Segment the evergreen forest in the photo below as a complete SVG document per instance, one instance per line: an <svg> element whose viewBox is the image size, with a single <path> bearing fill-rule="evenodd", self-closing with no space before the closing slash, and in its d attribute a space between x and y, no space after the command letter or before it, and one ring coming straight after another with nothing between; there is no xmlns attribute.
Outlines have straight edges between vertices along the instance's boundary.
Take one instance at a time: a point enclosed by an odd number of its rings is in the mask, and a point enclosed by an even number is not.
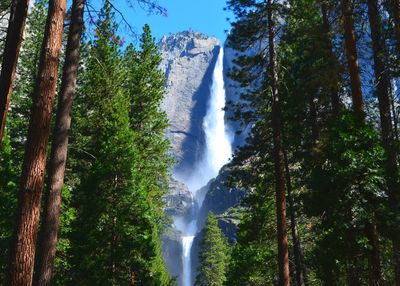
<svg viewBox="0 0 400 286"><path fill-rule="evenodd" d="M232 17L228 20L230 27L224 47L234 52L233 66L225 72L233 90L237 90L237 100L227 100L224 108L226 120L237 126L236 135L245 137L245 141L235 146L231 159L219 172L227 174L223 181L224 188L243 191L240 203L230 210L228 217L235 222L234 240L226 234L225 216L209 211L197 242L198 253L189 248L191 278L182 281L168 270L162 236L169 232L174 219L165 212L176 160L167 132L170 122L163 104L171 84L167 82L160 45L152 33L158 27L134 27L116 0L0 0L0 286L99 285L178 286L309 286L316 285L339 286L400 286L400 93L400 0L221 0ZM122 0L133 9L143 10L150 16L168 17L168 10L156 0Z"/></svg>

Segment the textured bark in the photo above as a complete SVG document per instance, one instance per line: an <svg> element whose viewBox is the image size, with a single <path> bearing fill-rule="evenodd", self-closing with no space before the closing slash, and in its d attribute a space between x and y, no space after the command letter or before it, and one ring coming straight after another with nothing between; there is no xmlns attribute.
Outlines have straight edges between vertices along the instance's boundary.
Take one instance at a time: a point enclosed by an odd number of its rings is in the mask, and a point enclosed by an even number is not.
<svg viewBox="0 0 400 286"><path fill-rule="evenodd" d="M296 278L296 282L297 286L304 286L308 285L307 271L306 267L304 263L304 256L298 231L297 217L297 213L294 206L294 200L292 194L292 188L290 172L286 150L284 150L285 169L287 189L287 197L289 202L290 214L290 222L291 232L293 243L293 251L295 260L296 272L295 270Z"/></svg>
<svg viewBox="0 0 400 286"><path fill-rule="evenodd" d="M386 170L388 183L388 197L393 213L398 214L400 209L399 206L399 184L397 158L397 152L396 143L394 139L390 105L390 79L385 64L385 54L384 43L381 32L381 19L379 13L377 0L368 0L368 14L371 32L373 50L374 68L376 87L376 94L378 98L380 115L381 133L383 144L387 154ZM396 285L400 285L400 234L398 228L392 232L392 240L393 248Z"/></svg>
<svg viewBox="0 0 400 286"><path fill-rule="evenodd" d="M353 106L354 110L358 113L363 113L363 103L361 87L360 72L357 50L356 49L356 40L353 23L352 16L352 4L351 0L342 0L341 4L342 6L343 19L346 53L349 71L350 75L352 96L353 100Z"/></svg>
<svg viewBox="0 0 400 286"><path fill-rule="evenodd" d="M52 109L55 97L58 69L60 51L63 32L63 25L66 7L66 0L50 0L45 32L39 64L39 70L35 88L35 95L28 133L21 178L20 182L16 222L7 278L9 286L30 286L32 282L32 277L34 265L35 251L35 247L40 211L40 205L43 186L48 141Z"/></svg>
<svg viewBox="0 0 400 286"><path fill-rule="evenodd" d="M287 230L286 219L286 207L285 184L284 161L282 135L281 110L277 85L278 80L277 75L277 66L275 46L275 26L272 14L272 6L271 0L268 0L268 5L267 9L268 17L268 28L269 62L269 73L271 81L272 97L272 117L273 143L274 147L273 150L275 165L276 202L277 224L278 255L279 273L279 285L284 286L290 285L289 263Z"/></svg>
<svg viewBox="0 0 400 286"><path fill-rule="evenodd" d="M11 8L9 21L3 54L2 65L0 76L0 144L1 144L4 133L7 115L11 98L11 94L13 86L18 59L24 31L29 3L29 0L13 0Z"/></svg>
<svg viewBox="0 0 400 286"><path fill-rule="evenodd" d="M34 281L34 285L41 286L50 286L51 284L54 261L58 236L62 196L62 190L64 182L64 176L67 157L68 143L68 138L71 122L72 105L76 87L76 82L79 64L79 59L80 43L83 27L84 0L74 0L72 4L70 27L67 44L60 92L57 111L56 122L53 134L52 148L50 156L48 182L44 215L38 245L38 253L36 261Z"/></svg>
<svg viewBox="0 0 400 286"><path fill-rule="evenodd" d="M335 55L333 51L332 39L331 30L331 26L329 22L329 13L328 6L325 0L321 0L321 8L323 24L323 27L325 35L326 44L326 48L328 55L328 62L331 67L336 66L338 63ZM339 94L339 88L338 83L330 88L331 106L333 115L339 112L341 106ZM339 79L340 75L338 73L337 78Z"/></svg>

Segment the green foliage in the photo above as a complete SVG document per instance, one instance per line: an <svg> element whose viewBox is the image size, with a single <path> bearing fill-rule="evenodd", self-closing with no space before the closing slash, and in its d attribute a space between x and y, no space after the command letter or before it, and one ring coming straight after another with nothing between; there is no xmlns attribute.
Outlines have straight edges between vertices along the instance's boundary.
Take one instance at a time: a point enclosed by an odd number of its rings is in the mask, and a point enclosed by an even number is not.
<svg viewBox="0 0 400 286"><path fill-rule="evenodd" d="M317 274L322 281L336 280L339 284L346 271L344 267L347 259L360 270L366 268L367 258L366 254L369 247L368 240L364 233L366 223L376 223L376 218L385 214L385 197L384 192L385 184L383 164L385 156L377 131L370 124L364 124L362 120L349 112L343 112L331 125L327 133L315 148L315 165L312 169L309 185L310 191L305 195L304 210L307 215L320 218L313 226L313 231L316 236L315 247L311 250L312 264L317 270ZM348 256L355 252L358 253L357 259Z"/></svg>
<svg viewBox="0 0 400 286"><path fill-rule="evenodd" d="M12 150L8 134L5 134L2 144L0 147L0 202L0 243L0 281L5 281L4 275L9 251L10 240L12 236L12 232L15 208L16 206L16 197L15 193L17 188L16 181L16 169L13 163L12 156ZM0 286L4 284L0 282Z"/></svg>
<svg viewBox="0 0 400 286"><path fill-rule="evenodd" d="M222 286L226 280L226 276L227 264L229 256L229 247L226 239L219 228L216 217L211 213L209 213L204 231L204 237L200 245L201 249L199 256L200 265L198 269L198 274L195 283L196 286Z"/></svg>
<svg viewBox="0 0 400 286"><path fill-rule="evenodd" d="M159 109L164 93L164 76L159 68L161 58L148 26L144 27L140 50L136 50L131 46L123 50L110 4L106 1L98 22L93 42L83 42L77 92L63 196L61 226L54 268L53 285L172 285L161 255L161 243L159 236L166 219L163 213L162 195L166 192L168 175L172 160L168 154L169 146L164 133L167 123L166 114ZM1 201L0 210L0 282L3 276L6 263L8 246L11 236L20 164L23 155L34 85L47 11L47 0L36 1L28 16L27 34L21 51L5 139L0 153L0 197Z"/></svg>
<svg viewBox="0 0 400 286"><path fill-rule="evenodd" d="M137 51L130 45L124 54L119 47L120 41L116 34L117 28L109 3L105 2L97 27L94 41L89 43L85 69L80 82L74 119L75 128L72 137L72 154L70 160L71 165L75 167L76 186L74 202L77 212L77 218L73 225L71 237L72 244L70 252L72 256L71 281L83 285L171 285L171 280L168 275L162 259L159 232L164 220L161 197L165 190L167 177L171 161L168 153L169 143L165 140L164 132L167 122L165 114L160 110L160 104L164 94L163 75L159 69L160 57L150 33L149 26L145 26L141 44L141 50Z"/></svg>
<svg viewBox="0 0 400 286"><path fill-rule="evenodd" d="M276 219L275 214L274 201L272 196L273 192L268 192L267 196L262 188L256 188L252 194L246 198L245 203L246 208L240 224L237 242L233 248L229 265L226 285L230 285L234 286L245 285L259 286L264 285L273 285L276 280L277 267L276 258L277 254L275 232L275 228Z"/></svg>
<svg viewBox="0 0 400 286"><path fill-rule="evenodd" d="M142 176L146 179L148 193L154 208L158 213L159 219L162 220L164 216L161 203L162 201L161 197L167 189L167 184L169 169L172 163L172 159L167 154L170 147L170 143L165 137L165 130L168 124L165 112L161 110L160 105L165 93L164 73L160 70L161 56L155 43L148 25L145 25L141 39L140 51L135 51L132 46L128 46L124 56L124 62L126 70L125 89L129 95L130 105L129 116L130 120L129 124L131 129L137 134L135 144L139 150L139 154L142 158L138 167L141 171Z"/></svg>
<svg viewBox="0 0 400 286"><path fill-rule="evenodd" d="M347 78L344 68L340 23L334 20L337 16L336 2L326 1L295 0L283 4L273 3L272 7L276 18L279 83L278 87L283 115L283 141L288 160L294 206L288 209L288 213L296 211L296 217L310 285L343 285L348 283L350 269L359 275L362 283L367 284L370 277L370 260L373 246L366 232L369 225L377 226L377 248L383 267L384 276L389 282L393 274L386 262L391 260L388 250L388 226L394 221L389 212L384 171L385 154L381 145L376 122L367 122L375 110L368 110L367 119L355 117L342 102L334 107L335 100L348 99ZM273 187L273 163L270 120L270 85L268 75L268 59L266 13L266 1L252 1L230 0L228 6L236 16L227 44L238 52L234 67L230 72L230 76L241 89L241 102L227 106L232 110L233 119L241 121L243 125L253 127L246 144L236 153L234 163L241 171L233 179L233 184L239 184L249 191L244 205L245 214L239 226L238 239L231 258L227 285L275 285L277 273L274 226L273 197L269 192ZM290 264L294 285L294 265ZM292 249L289 260L294 261ZM293 243L289 232L289 245ZM325 8L327 19L322 17ZM356 18L356 27L360 24Z"/></svg>
<svg viewBox="0 0 400 286"><path fill-rule="evenodd" d="M73 223L76 219L76 209L71 206L73 199L72 191L70 187L64 184L62 191L62 207L60 221L60 231L59 238L57 244L57 250L54 265L54 270L55 275L52 281L53 285L67 285L70 280L69 274L72 270L71 258L71 243L70 236L73 230Z"/></svg>

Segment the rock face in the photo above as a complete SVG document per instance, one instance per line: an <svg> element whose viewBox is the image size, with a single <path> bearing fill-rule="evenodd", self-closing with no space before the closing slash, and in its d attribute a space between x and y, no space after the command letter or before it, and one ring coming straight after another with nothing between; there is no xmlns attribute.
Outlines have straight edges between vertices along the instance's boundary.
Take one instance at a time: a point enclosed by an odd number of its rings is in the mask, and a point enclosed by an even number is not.
<svg viewBox="0 0 400 286"><path fill-rule="evenodd" d="M210 95L210 86L212 82L212 74L218 54L220 46L219 40L213 37L208 37L203 34L190 31L186 31L175 34L171 34L162 38L159 44L160 49L163 58L162 67L165 71L166 79L167 94L163 103L162 107L168 115L170 126L167 130L167 137L171 141L173 149L173 154L177 160L176 171L184 170L191 167L197 160L203 148L204 140L204 134L202 128L202 124L203 118L206 114L207 102Z"/></svg>
<svg viewBox="0 0 400 286"><path fill-rule="evenodd" d="M166 204L165 211L167 215L174 216L185 216L191 209L194 203L194 199L192 194L186 185L178 181L171 178L169 185L169 194L165 198L165 206Z"/></svg>
<svg viewBox="0 0 400 286"><path fill-rule="evenodd" d="M219 219L219 224L225 226L224 229L229 229L226 225L229 221L234 221L232 214L229 214L228 210L235 207L238 207L244 196L245 191L237 188L231 188L227 187L227 180L229 179L229 175L231 171L228 164L221 169L216 179L210 181L208 185L208 191L205 196L204 201L199 211L198 228L202 228L204 226L208 213L211 212L216 215ZM228 232L224 234L231 240L235 240L235 237L229 236L233 234ZM224 219L224 223L220 222Z"/></svg>
<svg viewBox="0 0 400 286"><path fill-rule="evenodd" d="M164 233L161 238L162 243L162 247L163 257L167 267L169 273L171 277L176 277L180 276L182 268L182 263L181 259L176 259L181 257L182 251L182 246L179 232L171 227L169 227Z"/></svg>

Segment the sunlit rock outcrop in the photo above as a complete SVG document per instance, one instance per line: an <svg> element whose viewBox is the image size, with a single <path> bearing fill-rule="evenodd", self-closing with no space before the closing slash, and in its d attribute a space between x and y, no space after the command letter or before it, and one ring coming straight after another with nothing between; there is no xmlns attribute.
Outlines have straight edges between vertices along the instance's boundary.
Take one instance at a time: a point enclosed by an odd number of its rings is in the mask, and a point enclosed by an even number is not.
<svg viewBox="0 0 400 286"><path fill-rule="evenodd" d="M163 58L162 67L165 71L167 92L165 99L162 106L168 115L170 126L167 130L167 136L171 141L173 149L173 153L177 160L176 169L186 169L191 167L198 159L204 143L204 134L202 128L202 120L205 115L207 106L207 101L210 95L210 87L212 80L212 73L218 53L220 45L219 40L213 37L208 37L201 33L197 33L192 31L186 31L175 34L171 34L162 38L159 44L160 49Z"/></svg>

